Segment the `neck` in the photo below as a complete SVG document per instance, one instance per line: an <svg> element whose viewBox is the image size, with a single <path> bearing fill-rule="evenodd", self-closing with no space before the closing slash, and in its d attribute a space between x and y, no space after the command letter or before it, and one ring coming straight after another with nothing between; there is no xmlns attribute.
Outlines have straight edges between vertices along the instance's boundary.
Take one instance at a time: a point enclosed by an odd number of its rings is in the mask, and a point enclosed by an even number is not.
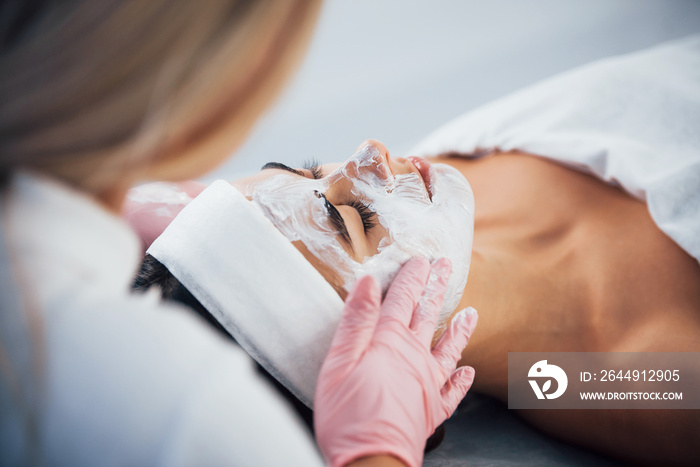
<svg viewBox="0 0 700 467"><path fill-rule="evenodd" d="M463 354L462 364L473 366L478 371L474 386L477 390L505 399L507 394L507 361L509 352L566 351L585 349L584 342L593 340L586 330L590 330L590 317L586 287L567 271L577 270L576 266L563 261L560 267L548 267L546 262L539 261L533 256L520 254L505 247L499 248L493 243L479 242L475 236L468 282L457 310L472 306L479 312L478 324Z"/></svg>
<svg viewBox="0 0 700 467"><path fill-rule="evenodd" d="M474 348L481 347L483 342L489 342L496 339L501 340L503 332L509 329L511 323L518 304L512 300L514 293L511 280L513 271L508 267L511 263L506 256L496 251L488 251L477 247L472 251L472 255L468 282L457 310L460 310L472 305L479 313L479 322L469 346Z"/></svg>

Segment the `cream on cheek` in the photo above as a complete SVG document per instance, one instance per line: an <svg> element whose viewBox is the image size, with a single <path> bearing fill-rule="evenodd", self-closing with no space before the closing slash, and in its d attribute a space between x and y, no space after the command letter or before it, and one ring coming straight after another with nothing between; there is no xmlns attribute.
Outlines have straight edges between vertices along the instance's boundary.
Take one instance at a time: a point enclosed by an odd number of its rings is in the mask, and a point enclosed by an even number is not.
<svg viewBox="0 0 700 467"><path fill-rule="evenodd" d="M353 182L353 193L365 202L376 213L378 221L390 234L380 242L377 254L368 258L354 269L355 279L364 274L371 274L379 280L383 290L386 290L400 268L409 258L421 256L433 260L445 257L451 260L453 268L439 319L443 324L459 304L466 283L469 269L473 236L474 200L471 188L460 172L446 165L435 164L431 167L430 180L431 200L425 190L423 179L415 173L391 176L384 161L372 146L367 146L349 160L341 171L360 174ZM363 176L363 170L373 164L380 169Z"/></svg>
<svg viewBox="0 0 700 467"><path fill-rule="evenodd" d="M440 315L440 322L445 322L457 305L465 288L469 267L473 230L474 201L470 186L459 172L448 166L434 165L431 174L432 202L426 193L422 178L414 173L393 176L375 146L366 145L334 172L321 180L305 180L290 174L278 174L254 185L247 195L290 241L302 241L313 255L334 270L342 280L344 288L348 291L359 277L370 274L377 278L384 293L402 265L410 258L420 256L433 260L446 257L452 261L453 271ZM325 202L319 195L327 192L339 196L337 187L342 187L343 195L355 198L375 212L378 225L368 232L367 253L372 254L361 261L355 261L339 242L337 229L331 224ZM375 250L371 245L373 239L381 238Z"/></svg>

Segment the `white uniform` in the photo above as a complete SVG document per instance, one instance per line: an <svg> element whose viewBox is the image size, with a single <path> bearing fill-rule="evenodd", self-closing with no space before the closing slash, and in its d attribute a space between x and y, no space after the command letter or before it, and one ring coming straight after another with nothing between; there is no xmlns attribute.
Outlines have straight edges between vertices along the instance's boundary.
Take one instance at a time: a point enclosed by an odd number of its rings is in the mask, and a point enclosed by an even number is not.
<svg viewBox="0 0 700 467"><path fill-rule="evenodd" d="M53 465L307 465L323 465L311 439L286 404L257 375L248 356L217 335L190 311L158 302L157 294L131 295L129 286L140 262L138 239L123 222L89 198L54 181L31 174L16 173L0 197L0 425L0 463L8 465L38 461Z"/></svg>

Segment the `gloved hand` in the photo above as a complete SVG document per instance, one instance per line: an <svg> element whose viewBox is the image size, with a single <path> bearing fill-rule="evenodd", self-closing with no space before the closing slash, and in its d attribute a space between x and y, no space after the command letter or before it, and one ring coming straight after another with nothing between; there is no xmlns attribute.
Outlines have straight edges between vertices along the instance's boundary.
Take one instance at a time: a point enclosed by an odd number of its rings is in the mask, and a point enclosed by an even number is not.
<svg viewBox="0 0 700 467"><path fill-rule="evenodd" d="M412 260L403 267L392 284L383 303L376 280L368 276L359 280L346 300L344 312L319 376L314 403L315 432L320 449L332 466L341 466L361 457L379 454L391 454L410 466L420 466L426 440L442 422L452 414L474 380L474 368L468 367L454 368L477 322L477 312L472 308L460 311L432 350L430 344L451 270L451 262L443 259L435 262L431 268L427 260Z"/></svg>

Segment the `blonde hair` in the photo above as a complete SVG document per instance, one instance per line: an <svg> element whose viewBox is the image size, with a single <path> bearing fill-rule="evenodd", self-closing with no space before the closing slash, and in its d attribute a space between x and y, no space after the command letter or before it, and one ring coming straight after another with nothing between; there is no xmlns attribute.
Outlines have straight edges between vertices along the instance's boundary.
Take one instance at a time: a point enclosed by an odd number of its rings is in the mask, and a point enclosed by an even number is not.
<svg viewBox="0 0 700 467"><path fill-rule="evenodd" d="M142 1L76 0L69 2L40 2L36 12L30 6L36 2L8 2L0 14L0 177L22 167L53 175L83 190L94 193L147 176L174 179L196 176L218 163L241 142L256 120L281 88L308 41L320 0L146 0Z"/></svg>

